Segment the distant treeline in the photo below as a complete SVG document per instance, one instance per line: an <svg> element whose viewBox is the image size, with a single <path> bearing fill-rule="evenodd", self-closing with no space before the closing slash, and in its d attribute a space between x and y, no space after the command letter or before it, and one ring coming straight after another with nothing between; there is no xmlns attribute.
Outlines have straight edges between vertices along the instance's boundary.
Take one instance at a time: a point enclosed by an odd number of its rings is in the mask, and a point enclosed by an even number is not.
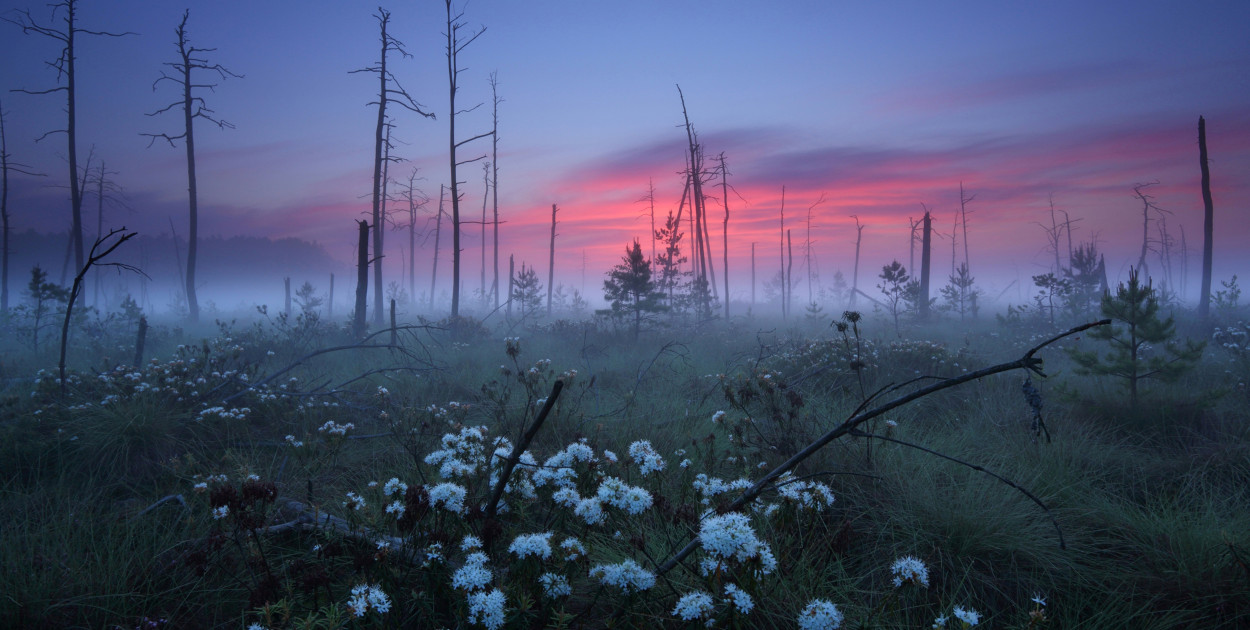
<svg viewBox="0 0 1250 630"><path fill-rule="evenodd" d="M283 278L290 277L295 285L310 280L323 294L328 287L330 273L345 280L348 267L332 258L320 244L293 238L274 239L245 236L229 237L211 236L200 238L197 280L206 300L214 301L223 309L236 307L241 302L262 302L281 305L283 298ZM150 281L134 274L118 274L108 268L101 269L101 301L108 309L117 308L113 302L128 293L151 310L165 310L178 301L187 248L187 241L181 237L175 243L168 233L152 235L142 233L111 255L107 262L119 262L136 266L150 276ZM32 267L38 266L47 272L49 280L62 284L70 283L74 275L72 255L66 256L69 233L49 234L30 230L11 235L10 272L9 283L12 301L20 303ZM92 304L93 288L90 279L85 292L88 304Z"/></svg>

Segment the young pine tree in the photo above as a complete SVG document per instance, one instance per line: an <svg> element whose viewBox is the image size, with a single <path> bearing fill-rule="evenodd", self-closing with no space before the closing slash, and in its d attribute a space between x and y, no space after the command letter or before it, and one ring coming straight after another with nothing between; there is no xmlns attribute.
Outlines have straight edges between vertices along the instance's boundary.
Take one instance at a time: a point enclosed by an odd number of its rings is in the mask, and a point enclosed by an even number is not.
<svg viewBox="0 0 1250 630"><path fill-rule="evenodd" d="M1113 295L1109 292L1103 295L1101 306L1102 315L1113 320L1113 325L1095 328L1087 335L1091 338L1107 341L1111 348L1104 354L1071 349L1068 353L1077 364L1077 374L1109 375L1124 379L1128 385L1131 409L1137 410L1139 382L1148 378L1168 382L1173 382L1200 360L1204 344L1188 340L1183 348L1171 341L1175 334L1174 318L1159 319L1159 303L1149 281L1144 286L1140 283L1135 269L1130 268L1128 285L1121 283Z"/></svg>
<svg viewBox="0 0 1250 630"><path fill-rule="evenodd" d="M611 312L618 316L632 312L634 316L634 337L638 339L643 312L658 312L664 308L661 302L664 294L656 290L656 284L652 279L651 262L644 258L639 241L635 240L632 245L626 247L622 262L609 271L604 282L605 299L609 302Z"/></svg>
<svg viewBox="0 0 1250 630"><path fill-rule="evenodd" d="M901 337L901 331L899 321L900 314L907 299L909 292L915 293L914 300L919 300L919 283L917 283L909 290L908 283L912 280L905 268L895 259L891 264L885 265L879 277L882 281L877 287L885 297L885 303L893 319L897 336Z"/></svg>

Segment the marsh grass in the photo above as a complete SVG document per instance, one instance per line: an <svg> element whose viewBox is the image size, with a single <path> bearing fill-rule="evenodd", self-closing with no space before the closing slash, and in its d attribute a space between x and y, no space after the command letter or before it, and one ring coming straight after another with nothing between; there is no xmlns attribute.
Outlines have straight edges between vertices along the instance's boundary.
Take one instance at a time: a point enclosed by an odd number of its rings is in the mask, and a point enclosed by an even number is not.
<svg viewBox="0 0 1250 630"><path fill-rule="evenodd" d="M466 560L457 545L465 533L487 537L493 581L507 596L507 627L679 627L672 611L677 595L703 589L719 599L725 578L699 575L696 555L640 594L623 594L586 575L589 566L631 559L651 570L699 531L699 517L737 494L722 494L703 504L691 484L700 473L727 481L755 478L855 411L864 395L921 377L952 376L1008 358L1037 342L999 328L944 339L900 340L865 332L862 338L724 326L673 343L643 342L569 322L521 332L520 355L505 354L503 341L474 332L430 330L421 339L429 363L407 364L394 354L346 352L312 360L269 386L269 396L246 395L229 404L251 409L240 417L199 417L202 409L243 384L211 376L230 369L256 380L317 347L341 342L339 329L312 322L263 321L184 331L163 328L148 354L162 364L198 351L199 367L178 375L179 383L205 377L196 394L122 393L83 370L63 402L39 386L9 384L0 438L5 476L0 509L17 517L0 529L0 617L33 627L134 627L143 620L167 619L170 627L410 627L438 623L468 627L465 592L450 587L451 574ZM1042 387L1051 442L1033 435L1018 375L1008 374L942 392L876 420L865 429L980 465L1027 488L1049 507L1069 546L1061 548L1049 516L1020 492L965 466L894 443L860 437L834 442L796 469L796 477L828 484L837 499L827 511L778 510L776 517L751 516L756 531L775 553L779 569L757 579L739 570L731 577L755 598L747 616L717 607L718 627L792 628L805 601L834 601L851 627L924 628L959 604L980 610L984 628L1238 627L1250 621L1250 576L1236 558L1250 559L1249 435L1234 376L1222 364L1201 366L1202 377L1153 391L1149 415L1128 417L1117 386L1066 375L1061 351L1049 353ZM515 443L557 377L567 382L550 419L529 447L539 461L581 439L604 459L583 474L579 494L594 494L590 475L600 472L646 489L656 503L637 517L609 509L606 524L592 527L547 500L506 499L512 508L496 522L432 511L416 530L404 530L381 511L392 499L368 484L396 477L412 486L444 482L424 458L447 432L482 425ZM239 526L238 515L213 520L211 490L198 494L192 486L220 473L241 489L252 474L285 499L297 499L376 532L443 549L443 561L411 564L363 539L327 530L293 529L258 536ZM579 537L591 555L572 563L512 562L506 548L516 535L545 531ZM391 597L391 611L353 618L346 605L351 586L378 583ZM929 587L891 585L890 562L907 554L929 567ZM663 472L644 476L626 452L637 440L648 440L667 463ZM534 580L540 567L567 574L573 593L548 602ZM252 506L269 526L294 518L277 501ZM1031 596L1045 595L1047 626L1030 623ZM487 478L462 480L474 502L490 492ZM1187 395L1205 382L1225 389L1195 405ZM328 421L355 424L343 439L318 430ZM359 493L369 505L358 513L343 505L347 492ZM145 511L160 498L181 494L187 506L172 500ZM863 331L886 330L882 322L862 322ZM773 489L760 502L784 503Z"/></svg>

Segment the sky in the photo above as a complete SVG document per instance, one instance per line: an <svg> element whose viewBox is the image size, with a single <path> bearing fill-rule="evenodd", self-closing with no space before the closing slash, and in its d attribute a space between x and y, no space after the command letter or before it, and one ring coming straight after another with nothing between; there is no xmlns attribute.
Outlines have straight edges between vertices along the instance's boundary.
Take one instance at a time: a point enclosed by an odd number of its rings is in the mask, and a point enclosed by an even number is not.
<svg viewBox="0 0 1250 630"><path fill-rule="evenodd" d="M1206 116L1216 214L1216 281L1247 270L1242 244L1250 239L1250 42L1250 2L984 2L542 1L474 0L454 3L468 30L487 29L462 52L458 108L482 107L456 117L460 139L491 130L489 73L498 76L500 256L535 265L545 282L552 204L558 204L556 280L598 298L605 273L636 237L650 256L650 206L639 201L654 184L657 222L681 200L686 140L678 84L707 157L724 154L729 168L729 262L733 300L750 300L751 244L756 244L757 293L778 269L782 188L786 228L792 230L796 299L806 300L808 242L818 286L828 286L837 270L852 279L857 219L863 226L859 285L870 291L882 266L896 258L909 266L910 223L929 209L941 234L934 243L935 285L948 275L960 183L969 195L967 237L971 272L988 294L1017 302L1031 294L1031 278L1054 265L1046 231L1052 203L1074 221L1074 242L1097 241L1113 279L1124 279L1142 248L1142 205L1132 186L1146 182L1172 239L1173 282L1181 289L1181 231L1188 251L1187 299L1196 299L1202 247L1202 213L1196 132L1198 115ZM370 209L377 79L351 71L377 63L377 5L351 1L253 1L80 0L79 25L134 36L79 38L79 161L90 149L113 170L130 209L111 209L104 222L150 233L187 230L185 152L141 133L180 133L180 115L147 116L179 98L169 84L152 86L176 51L174 32L185 8L192 45L216 49L208 58L238 74L203 92L209 106L234 129L196 126L200 234L291 236L318 242L346 266L354 259L355 225ZM11 180L10 209L15 230L65 231L70 221L63 134L35 139L64 125L63 98L10 92L53 88L58 44L0 22L0 87L11 157L51 176ZM445 5L434 0L383 4L392 14L390 29L412 56L388 61L401 84L436 120L394 109L396 155L390 177L406 184L410 175L430 201L419 212L417 227L425 233L437 209L440 184L447 182L448 106ZM484 197L481 164L461 167L464 220L479 221ZM480 286L480 225L463 227L463 292ZM16 19L23 8L45 24L51 15L43 2L0 0L0 16ZM395 246L407 247L407 233L389 232L386 280L407 280ZM719 279L724 211L718 185L709 220ZM417 249L417 292L428 290L432 241ZM462 146L461 160L490 154L489 140ZM1150 254L1151 275L1162 275L1158 254ZM953 243L963 261L963 228Z"/></svg>

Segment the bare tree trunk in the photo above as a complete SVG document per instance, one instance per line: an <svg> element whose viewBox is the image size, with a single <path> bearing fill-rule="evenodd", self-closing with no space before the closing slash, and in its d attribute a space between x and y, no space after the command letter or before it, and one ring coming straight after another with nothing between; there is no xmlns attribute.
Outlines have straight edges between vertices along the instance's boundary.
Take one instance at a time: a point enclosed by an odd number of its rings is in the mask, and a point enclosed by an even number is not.
<svg viewBox="0 0 1250 630"><path fill-rule="evenodd" d="M222 128L234 128L229 123L213 117L212 111L206 107L202 98L194 95L194 88L214 88L215 84L195 83L192 77L192 70L203 70L216 73L221 78L240 77L219 64L213 64L199 55L215 49L192 47L186 29L190 10L186 10L176 31L179 61L165 64L173 68L180 76L175 78L164 74L154 84L167 80L175 82L181 88L181 100L151 114L158 114L180 106L183 114L183 133L176 136L165 134L142 134L149 136L153 142L158 138L164 139L173 146L175 140L183 140L186 153L187 175L189 199L189 225L185 288L189 321L199 322L199 309L195 286L198 255L198 193L195 161L194 120L200 117Z"/></svg>
<svg viewBox="0 0 1250 630"><path fill-rule="evenodd" d="M334 304L334 299L335 277L333 273L330 274L328 297L327 302L327 320L331 320L333 318Z"/></svg>
<svg viewBox="0 0 1250 630"><path fill-rule="evenodd" d="M480 278L481 302L483 306L489 304L489 295L486 280L487 265L486 263L487 243L486 239L487 211L487 207L489 199L490 185L490 174L491 164L486 162L483 166L483 175L484 191L482 205L480 232L481 260L481 271Z"/></svg>
<svg viewBox="0 0 1250 630"><path fill-rule="evenodd" d="M926 210L923 220L922 253L919 303L918 306L921 319L927 319L929 312L930 273L931 265L931 242L932 222L930 213Z"/></svg>
<svg viewBox="0 0 1250 630"><path fill-rule="evenodd" d="M856 222L856 231L857 235L855 247L855 254L853 270L852 291L848 306L853 310L856 302L856 298L859 293L858 286L858 271L862 239L862 231L864 227L859 221L857 215L852 215Z"/></svg>
<svg viewBox="0 0 1250 630"><path fill-rule="evenodd" d="M67 125L65 129L49 132L45 135L62 131L67 132L67 156L70 185L72 218L71 245L75 255L76 268L81 270L85 262L84 255L82 208L82 195L76 149L76 59L75 40L78 33L103 36L118 37L134 33L115 33L78 28L76 19L77 9L77 0L65 0L49 5L57 15L64 8L63 29L38 24L28 10L12 11L18 14L15 19L4 19L18 26L26 34L34 33L60 42L63 46L58 58L47 64L56 70L58 79L65 77L66 85L38 91L19 89L13 91L36 95L49 94L62 91L66 92L66 105Z"/></svg>
<svg viewBox="0 0 1250 630"><path fill-rule="evenodd" d="M751 305L754 306L756 302L756 278L755 255L756 243L752 241L751 246Z"/></svg>
<svg viewBox="0 0 1250 630"><path fill-rule="evenodd" d="M284 277L284 314L289 317L292 311L291 306L291 294L290 287L291 281L290 277Z"/></svg>
<svg viewBox="0 0 1250 630"><path fill-rule="evenodd" d="M909 264L908 269L915 271L915 247L917 240L916 232L920 224L920 220L914 220L909 216L910 235Z"/></svg>
<svg viewBox="0 0 1250 630"><path fill-rule="evenodd" d="M102 222L105 188L105 178L106 172L105 163L102 159L99 169L99 177L97 183L97 239L103 235L102 228ZM92 304L100 310L100 270L97 266L92 272L93 291Z"/></svg>
<svg viewBox="0 0 1250 630"><path fill-rule="evenodd" d="M967 217L966 204L974 200L977 195L967 196L965 193L962 180L960 183L960 222L962 226L965 255L965 264L968 268L968 272L971 277L971 271L969 259L969 247L967 235ZM1071 245L1069 242L1069 249L1071 250ZM1070 242L1070 231L1069 233L1069 240Z"/></svg>
<svg viewBox="0 0 1250 630"><path fill-rule="evenodd" d="M787 229L786 234L788 260L788 264L785 273L784 282L786 286L785 296L785 311L788 315L791 311L791 302L792 269L793 263L792 248L791 231Z"/></svg>
<svg viewBox="0 0 1250 630"><path fill-rule="evenodd" d="M1053 192L1048 195L1049 205L1052 222L1052 227L1049 233L1052 247L1054 251L1055 261L1055 266L1054 273L1058 275L1062 272L1062 266L1060 262L1059 251L1059 240L1060 228L1057 222L1053 200Z"/></svg>
<svg viewBox="0 0 1250 630"><path fill-rule="evenodd" d="M429 303L432 309L435 304L435 296L440 243L441 241L441 223L444 212L444 205L445 185L440 184L440 198L436 220L435 241L434 254L432 264L432 271L430 295Z"/></svg>
<svg viewBox="0 0 1250 630"><path fill-rule="evenodd" d="M480 29L463 41L459 38L459 31L464 25L458 21L464 14L452 15L451 0L445 0L447 18L446 23L446 51L449 85L449 152L450 182L452 213L453 282L451 298L451 317L459 317L461 278L460 211L459 204L460 198L457 168L461 163L457 159L457 149L464 144L489 134L481 134L459 142L456 139L456 96L458 88L458 76L461 69L457 64L458 54L484 32L485 28Z"/></svg>
<svg viewBox="0 0 1250 630"><path fill-rule="evenodd" d="M554 246L556 234L556 220L557 208L556 204L552 204L552 221L550 245L549 268L549 277L547 289L547 314L550 318L552 311L552 289L554 277Z"/></svg>
<svg viewBox="0 0 1250 630"><path fill-rule="evenodd" d="M500 270L499 265L499 222L498 199L498 163L497 156L498 136L497 132L498 122L498 105L501 101L497 95L497 74L492 72L490 76L490 82L492 93L492 156L491 160L492 170L492 181L491 185L493 213L493 270L492 293L494 297L494 307L497 312L500 306L499 283Z"/></svg>
<svg viewBox="0 0 1250 630"><path fill-rule="evenodd" d="M786 233L784 219L785 189L785 185L782 185L781 198L779 214L780 246L781 281L781 303L783 319L788 318L788 282L785 270L785 235Z"/></svg>
<svg viewBox="0 0 1250 630"><path fill-rule="evenodd" d="M374 253L373 263L374 269L375 297L374 318L376 324L381 325L384 321L384 292L382 270L382 265L384 258L384 238L388 215L387 209L389 174L389 164L391 160L389 153L391 146L390 136L392 124L386 121L384 125L385 131L382 146L380 188L375 189L375 196Z"/></svg>
<svg viewBox="0 0 1250 630"><path fill-rule="evenodd" d="M723 227L723 250L724 256L723 260L724 282L724 308L726 321L730 317L729 307L729 280L728 257L728 231L729 213L727 187L727 168L723 151L719 157L722 176L722 197L725 213Z"/></svg>
<svg viewBox="0 0 1250 630"><path fill-rule="evenodd" d="M506 303L506 316L510 321L512 314L512 298L514 290L515 278L514 256L509 254L508 296Z"/></svg>
<svg viewBox="0 0 1250 630"><path fill-rule="evenodd" d="M1204 204L1204 243L1202 276L1198 314L1203 326L1208 326L1210 321L1210 300L1212 281L1213 243L1213 203L1210 185L1210 174L1208 164L1205 119L1200 115L1198 128L1200 157L1202 195Z"/></svg>
<svg viewBox="0 0 1250 630"><path fill-rule="evenodd" d="M366 221L358 221L359 230L358 239L358 263L355 308L353 323L353 335L359 339L364 337L366 329L366 315L368 278L369 226Z"/></svg>

